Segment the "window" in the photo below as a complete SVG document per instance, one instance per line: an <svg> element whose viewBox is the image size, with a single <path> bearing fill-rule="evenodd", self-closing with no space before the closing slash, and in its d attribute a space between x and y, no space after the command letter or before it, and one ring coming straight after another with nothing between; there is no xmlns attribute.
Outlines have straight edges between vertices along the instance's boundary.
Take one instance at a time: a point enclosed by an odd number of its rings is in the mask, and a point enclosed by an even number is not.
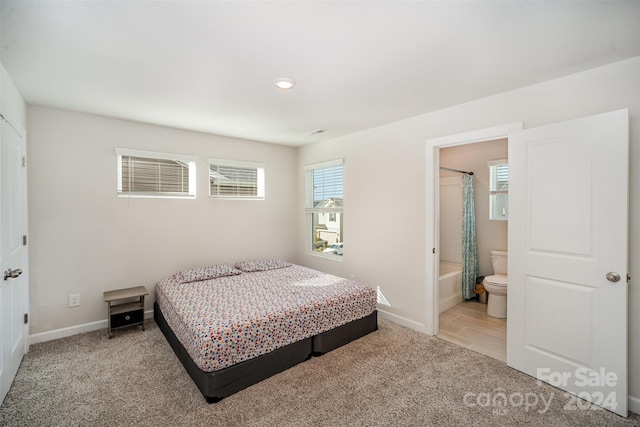
<svg viewBox="0 0 640 427"><path fill-rule="evenodd" d="M506 159L502 159L488 162L490 171L490 219L495 220L508 220L508 192L509 170L509 166Z"/></svg>
<svg viewBox="0 0 640 427"><path fill-rule="evenodd" d="M342 159L305 167L306 183L306 192L305 205L309 226L309 250L314 253L321 253L328 256L343 256L343 168Z"/></svg>
<svg viewBox="0 0 640 427"><path fill-rule="evenodd" d="M159 153L116 148L117 160L117 196L134 197L143 197L196 198L196 157L175 154Z"/></svg>
<svg viewBox="0 0 640 427"><path fill-rule="evenodd" d="M209 167L209 179L210 197L218 198L241 199L254 199L263 200L265 197L265 165L262 163L244 162L214 159L208 159Z"/></svg>

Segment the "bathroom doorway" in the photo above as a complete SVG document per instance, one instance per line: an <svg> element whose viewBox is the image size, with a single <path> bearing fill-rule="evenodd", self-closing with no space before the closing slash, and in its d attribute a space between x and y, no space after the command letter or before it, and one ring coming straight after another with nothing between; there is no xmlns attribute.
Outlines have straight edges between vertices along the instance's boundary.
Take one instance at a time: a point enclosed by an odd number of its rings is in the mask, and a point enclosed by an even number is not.
<svg viewBox="0 0 640 427"><path fill-rule="evenodd" d="M495 181L495 164L508 164L508 138L439 148L439 220L440 249L437 253L439 262L438 299L439 326L438 337L497 359L506 363L506 318L493 317L487 313L487 291L478 293L476 298L463 300L461 279L462 275L463 185L463 175L473 176L475 216L478 256L478 278L494 274L491 259L491 250L507 251L507 232L508 204L503 204L497 215ZM477 286L477 293L484 288Z"/></svg>
<svg viewBox="0 0 640 427"><path fill-rule="evenodd" d="M427 267L433 271L433 277L428 277L427 290L428 302L427 307L434 310L427 313L426 325L428 332L431 325L433 334L452 342L506 362L506 352L507 320L487 315L483 298L463 300L460 279L455 277L462 260L461 240L462 230L462 193L461 172L440 171L440 167L474 173L475 208L478 254L478 276L492 276L491 249L507 250L507 220L489 220L489 212L491 207L490 162L508 158L508 144L507 135L511 132L522 128L521 122L427 141L427 165L434 168L434 176L427 176L427 203L433 200L434 212L427 211L427 244L433 243L433 256L427 258Z"/></svg>

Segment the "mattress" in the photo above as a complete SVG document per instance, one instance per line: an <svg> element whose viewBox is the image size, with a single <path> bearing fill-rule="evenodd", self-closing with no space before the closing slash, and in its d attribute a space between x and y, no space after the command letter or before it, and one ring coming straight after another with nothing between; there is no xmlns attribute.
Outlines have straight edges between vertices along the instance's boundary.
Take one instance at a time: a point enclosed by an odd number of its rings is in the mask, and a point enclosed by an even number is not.
<svg viewBox="0 0 640 427"><path fill-rule="evenodd" d="M196 365L204 372L213 372L256 357L295 342L317 335L371 314L376 308L376 294L374 290L363 284L296 265L283 268L248 273L182 284L176 274L156 284L156 301L169 325Z"/></svg>

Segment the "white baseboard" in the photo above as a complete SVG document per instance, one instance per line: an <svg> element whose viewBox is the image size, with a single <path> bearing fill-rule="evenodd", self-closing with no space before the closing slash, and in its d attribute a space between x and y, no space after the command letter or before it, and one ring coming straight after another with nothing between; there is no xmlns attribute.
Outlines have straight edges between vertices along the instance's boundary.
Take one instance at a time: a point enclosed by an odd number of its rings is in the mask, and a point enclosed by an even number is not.
<svg viewBox="0 0 640 427"><path fill-rule="evenodd" d="M70 336L78 334L108 328L108 319L73 326L54 330L31 335L29 337L29 345L40 343ZM145 319L153 318L153 310L145 311Z"/></svg>
<svg viewBox="0 0 640 427"><path fill-rule="evenodd" d="M425 333L426 327L424 324L419 323L398 315L382 310L378 308L378 312L380 317L398 324L409 328L418 332Z"/></svg>
<svg viewBox="0 0 640 427"><path fill-rule="evenodd" d="M640 398L634 397L632 396L628 396L628 410L633 413L640 414Z"/></svg>

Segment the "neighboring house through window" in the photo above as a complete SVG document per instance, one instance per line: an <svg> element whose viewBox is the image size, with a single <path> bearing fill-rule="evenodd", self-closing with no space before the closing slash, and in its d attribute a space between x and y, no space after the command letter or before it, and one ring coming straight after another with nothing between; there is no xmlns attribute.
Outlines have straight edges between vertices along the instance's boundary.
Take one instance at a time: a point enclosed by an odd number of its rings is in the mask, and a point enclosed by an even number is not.
<svg viewBox="0 0 640 427"><path fill-rule="evenodd" d="M265 197L265 164L252 162L235 161L216 159L208 159L209 167L209 179L210 197L217 198L240 199L254 199L263 200Z"/></svg>
<svg viewBox="0 0 640 427"><path fill-rule="evenodd" d="M116 148L117 162L117 196L130 197L177 198L196 198L196 157L183 155L142 151Z"/></svg>
<svg viewBox="0 0 640 427"><path fill-rule="evenodd" d="M305 166L306 188L305 206L309 227L308 232L309 250L314 253L321 253L334 256L343 254L343 164L342 159L318 164Z"/></svg>

